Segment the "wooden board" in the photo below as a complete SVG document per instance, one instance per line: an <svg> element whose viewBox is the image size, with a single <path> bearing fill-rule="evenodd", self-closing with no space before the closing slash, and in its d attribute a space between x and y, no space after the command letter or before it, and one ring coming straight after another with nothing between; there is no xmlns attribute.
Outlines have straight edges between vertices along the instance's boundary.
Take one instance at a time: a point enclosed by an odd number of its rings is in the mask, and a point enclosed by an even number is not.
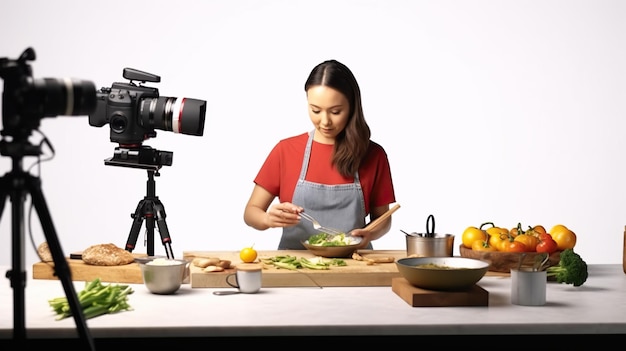
<svg viewBox="0 0 626 351"><path fill-rule="evenodd" d="M391 279L400 276L395 263L380 263L369 265L364 261L359 261L349 258L343 258L347 266L331 266L329 270L300 269L296 271L284 269L280 269L270 265L264 265L262 287L316 287L365 286L391 286ZM225 281L226 275L233 273L237 264L245 264L240 260L238 251L227 252L223 251L212 252L208 251L183 252L183 258L191 260L198 257L215 257L232 262L233 268L220 272L213 272L209 273L203 272L201 268L191 265L190 272L190 282L192 288L214 288L229 287ZM406 250L358 250L364 258L389 257L396 259L406 257ZM275 250L273 251L258 251L259 259L283 255L311 258L315 256L307 250Z"/></svg>
<svg viewBox="0 0 626 351"><path fill-rule="evenodd" d="M392 278L392 291L402 298L405 302L414 307L435 307L458 306L488 306L488 292L477 284L468 290L460 291L437 291L421 289L412 285L403 277Z"/></svg>
<svg viewBox="0 0 626 351"><path fill-rule="evenodd" d="M369 266L364 262L346 259L347 267L334 267L326 271L316 271L308 269L302 269L298 271L280 270L270 267L265 267L263 279L263 286L269 287L326 286L391 286L391 279L400 276L395 263L378 264ZM143 284L141 269L137 263L121 266L99 266L87 265L80 259L66 258L72 274L72 281L90 281L98 277L104 282ZM234 268L220 273L202 273L198 267L191 266L189 281L194 288L223 287L228 287L225 282L225 275L234 272ZM191 260L196 257L217 257L231 260L234 266L241 262L238 251L191 251L183 253L185 259ZM32 273L33 279L56 279L53 262L39 262L34 264ZM406 257L406 250L360 250L359 253L366 257L386 257L390 256L396 259ZM269 257L289 254L299 257L314 257L308 250L282 250L280 251L259 251L259 257ZM508 276L508 273L487 272L486 275L499 274ZM145 257L147 254L133 254L137 257ZM78 252L71 257L80 257Z"/></svg>
<svg viewBox="0 0 626 351"><path fill-rule="evenodd" d="M133 263L121 266L99 266L89 265L80 259L75 259L67 258L73 281L91 281L99 277L103 282L116 283L123 283L142 284L143 280L140 267L137 263ZM33 265L32 275L34 279L47 279L49 280L58 279L55 273L53 262L38 262ZM136 254L135 257L145 257L145 254Z"/></svg>

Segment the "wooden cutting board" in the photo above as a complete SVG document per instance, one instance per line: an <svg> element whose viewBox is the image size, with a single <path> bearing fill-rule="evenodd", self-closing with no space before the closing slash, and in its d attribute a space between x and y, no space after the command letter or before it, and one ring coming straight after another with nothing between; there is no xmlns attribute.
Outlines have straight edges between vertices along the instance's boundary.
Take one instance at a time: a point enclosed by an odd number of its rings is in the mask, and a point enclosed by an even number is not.
<svg viewBox="0 0 626 351"><path fill-rule="evenodd" d="M346 266L332 266L327 270L300 269L296 271L285 269L279 269L271 265L264 265L262 287L316 287L365 286L391 286L392 278L400 276L395 263L379 263L368 265L367 261L360 261L345 257ZM235 272L237 264L245 264L240 260L238 251L228 252L224 251L192 251L183 253L183 259L216 257L222 260L230 260L234 267L221 272L203 272L201 268L191 265L190 270L190 282L192 288L212 288L231 287L224 282L227 275ZM406 250L358 250L359 254L365 258L392 257L397 260L406 256ZM284 255L309 258L316 257L307 250L275 250L273 251L258 251L258 259Z"/></svg>
<svg viewBox="0 0 626 351"><path fill-rule="evenodd" d="M369 265L365 262L346 258L347 267L333 267L325 271L318 271L307 269L302 269L298 271L280 270L273 267L264 267L263 286L268 287L328 286L391 286L393 278L400 276L395 263L385 263ZM80 259L66 258L72 274L72 281L90 281L99 277L103 282L143 284L141 270L137 262L122 266L99 266L87 265ZM197 288L229 287L225 282L225 275L234 272L234 269L216 273L202 273L199 267L190 266L190 282L192 287ZM183 258L191 260L196 257L217 257L230 260L234 266L241 263L238 251L190 251L183 253ZM54 264L50 262L38 262L33 265L32 275L34 279L58 279L54 270ZM358 250L363 257L393 257L397 260L406 256L406 250ZM259 257L269 257L288 254L298 257L315 257L308 250L277 250L275 251L259 251ZM138 257L145 257L145 254L134 254ZM491 271L485 275L492 275Z"/></svg>
<svg viewBox="0 0 626 351"><path fill-rule="evenodd" d="M488 306L488 292L477 284L468 290L460 291L437 291L421 289L412 285L403 277L392 278L392 291L402 298L405 302L414 307L435 307L458 306Z"/></svg>
<svg viewBox="0 0 626 351"><path fill-rule="evenodd" d="M70 269L73 281L92 281L93 279L100 278L102 282L117 283L142 284L143 280L140 267L137 263L133 263L120 266L99 266L89 265L80 259L67 258L68 265ZM55 273L53 262L38 262L33 265L32 275L34 279L46 279L51 280L58 279ZM136 257L145 257L145 254L135 254Z"/></svg>

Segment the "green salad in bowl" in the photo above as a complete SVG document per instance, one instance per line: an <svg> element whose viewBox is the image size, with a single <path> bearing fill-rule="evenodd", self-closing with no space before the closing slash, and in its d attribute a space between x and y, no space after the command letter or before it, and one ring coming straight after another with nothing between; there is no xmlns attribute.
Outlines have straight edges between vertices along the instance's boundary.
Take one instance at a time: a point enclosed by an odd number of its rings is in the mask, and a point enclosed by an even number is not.
<svg viewBox="0 0 626 351"><path fill-rule="evenodd" d="M344 233L337 235L332 235L324 233L321 233L310 236L308 240L302 242L303 246L317 256L327 257L328 258L339 258L350 257L357 249L358 245L361 241L361 237L354 237Z"/></svg>
<svg viewBox="0 0 626 351"><path fill-rule="evenodd" d="M310 245L319 246L343 246L356 245L361 241L361 237L356 237L342 233L338 235L333 235L321 232L317 234L310 236L306 242Z"/></svg>

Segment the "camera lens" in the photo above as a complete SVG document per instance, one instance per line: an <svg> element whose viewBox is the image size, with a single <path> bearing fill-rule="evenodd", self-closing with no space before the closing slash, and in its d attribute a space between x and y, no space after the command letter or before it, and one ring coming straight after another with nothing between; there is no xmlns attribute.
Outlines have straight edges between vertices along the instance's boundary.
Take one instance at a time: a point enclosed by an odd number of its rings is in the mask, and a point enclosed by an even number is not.
<svg viewBox="0 0 626 351"><path fill-rule="evenodd" d="M206 101L188 98L184 98L166 97L162 96L157 98L146 98L141 101L142 105L139 110L141 114L140 119L145 127L149 128L153 128L190 135L202 136L204 128L206 109Z"/></svg>
<svg viewBox="0 0 626 351"><path fill-rule="evenodd" d="M88 115L95 109L96 103L96 90L94 84L89 81L74 80L68 78L62 79L50 78L34 79L34 88L30 97L26 103L27 106L36 106L39 110L39 114L45 117L54 117L60 115L66 116L79 115Z"/></svg>

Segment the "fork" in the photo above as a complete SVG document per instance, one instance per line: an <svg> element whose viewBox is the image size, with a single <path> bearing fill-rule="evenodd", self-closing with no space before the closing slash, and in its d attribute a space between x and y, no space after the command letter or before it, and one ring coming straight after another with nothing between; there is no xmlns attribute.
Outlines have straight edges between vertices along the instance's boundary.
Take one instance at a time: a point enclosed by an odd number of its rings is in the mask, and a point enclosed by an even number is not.
<svg viewBox="0 0 626 351"><path fill-rule="evenodd" d="M313 228L317 230L334 236L337 235L344 234L343 232L336 229L324 227L315 219L311 216L303 212L302 212L298 214L303 218L309 221L313 224Z"/></svg>

